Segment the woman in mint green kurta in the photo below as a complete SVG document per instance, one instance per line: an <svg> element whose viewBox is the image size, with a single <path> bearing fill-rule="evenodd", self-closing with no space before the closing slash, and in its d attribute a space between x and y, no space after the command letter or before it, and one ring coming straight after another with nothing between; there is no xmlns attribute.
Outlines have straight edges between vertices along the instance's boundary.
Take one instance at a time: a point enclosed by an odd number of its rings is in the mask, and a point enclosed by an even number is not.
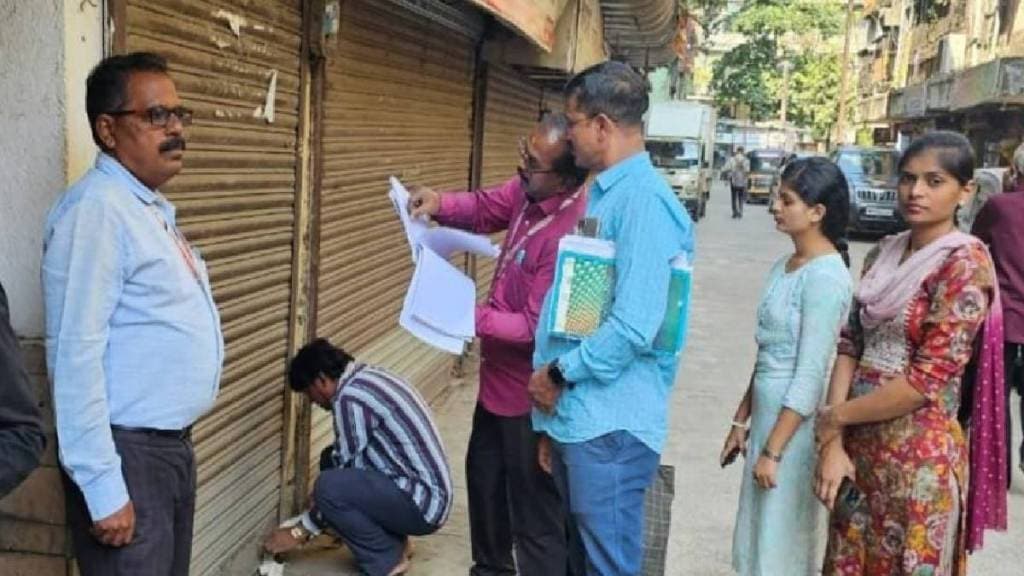
<svg viewBox="0 0 1024 576"><path fill-rule="evenodd" d="M817 547L820 522L824 511L812 492L816 455L812 421L826 387L827 374L841 324L845 319L852 296L852 283L846 263L844 233L848 209L847 183L835 165L822 157L792 161L784 170L779 195L771 207L778 229L792 238L796 252L779 260L772 269L758 309L756 336L759 349L750 385L738 408L721 456L724 467L738 451L746 456L734 536L733 567L742 576L802 576L816 574L821 562Z"/></svg>

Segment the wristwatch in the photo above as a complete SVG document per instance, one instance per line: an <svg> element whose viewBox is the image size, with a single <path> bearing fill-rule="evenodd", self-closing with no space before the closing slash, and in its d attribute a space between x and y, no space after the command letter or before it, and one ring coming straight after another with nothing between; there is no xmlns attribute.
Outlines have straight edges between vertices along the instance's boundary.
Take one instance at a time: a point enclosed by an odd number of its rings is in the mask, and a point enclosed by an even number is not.
<svg viewBox="0 0 1024 576"><path fill-rule="evenodd" d="M549 377L558 387L563 388L573 389L574 383L565 378L557 361L558 360L552 362L548 365L547 372Z"/></svg>
<svg viewBox="0 0 1024 576"><path fill-rule="evenodd" d="M779 464L782 460L782 455L774 452L770 450L766 445L761 452L761 455Z"/></svg>
<svg viewBox="0 0 1024 576"><path fill-rule="evenodd" d="M290 535L296 540L300 542L306 542L310 540L314 535L299 523L290 528Z"/></svg>

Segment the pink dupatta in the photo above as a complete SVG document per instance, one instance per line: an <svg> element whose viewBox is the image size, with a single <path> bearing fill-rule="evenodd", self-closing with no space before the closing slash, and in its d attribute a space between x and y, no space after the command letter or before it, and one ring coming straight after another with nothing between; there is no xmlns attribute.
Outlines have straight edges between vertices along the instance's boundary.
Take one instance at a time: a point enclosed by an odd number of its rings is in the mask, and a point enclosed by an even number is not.
<svg viewBox="0 0 1024 576"><path fill-rule="evenodd" d="M997 284L989 313L976 342L976 367L969 435L969 453L970 469L968 481L967 520L967 547L970 552L982 549L985 530L1005 531L1007 527L1007 468L1005 380L1003 356L1004 348L1002 307Z"/></svg>

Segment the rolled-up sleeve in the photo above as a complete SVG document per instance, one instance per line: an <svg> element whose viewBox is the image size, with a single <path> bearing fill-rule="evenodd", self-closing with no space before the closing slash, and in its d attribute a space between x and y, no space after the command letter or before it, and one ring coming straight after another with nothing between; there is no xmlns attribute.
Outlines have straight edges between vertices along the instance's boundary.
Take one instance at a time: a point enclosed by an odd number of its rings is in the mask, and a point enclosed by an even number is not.
<svg viewBox="0 0 1024 576"><path fill-rule="evenodd" d="M692 253L692 228L681 230L669 210L655 194L645 194L637 198L635 206L624 216L616 242L615 267L615 296L609 316L593 334L583 340L579 346L557 360L566 380L580 382L592 379L602 383L612 383L640 353L650 351L665 315L671 271L670 262L683 249Z"/></svg>
<svg viewBox="0 0 1024 576"><path fill-rule="evenodd" d="M827 371L850 298L849 282L823 271L809 270L805 279L801 296L800 325L796 361L792 378L783 399L783 405L806 417L813 415L819 404L825 387Z"/></svg>
<svg viewBox="0 0 1024 576"><path fill-rule="evenodd" d="M121 462L114 445L110 425L104 357L109 337L109 324L123 289L127 267L129 246L122 238L122 226L112 207L97 197L86 197L72 207L55 222L46 241L42 273L47 322L47 356L53 384L53 396L61 463L83 493L92 519L96 521L113 514L128 502L129 496L121 470Z"/></svg>

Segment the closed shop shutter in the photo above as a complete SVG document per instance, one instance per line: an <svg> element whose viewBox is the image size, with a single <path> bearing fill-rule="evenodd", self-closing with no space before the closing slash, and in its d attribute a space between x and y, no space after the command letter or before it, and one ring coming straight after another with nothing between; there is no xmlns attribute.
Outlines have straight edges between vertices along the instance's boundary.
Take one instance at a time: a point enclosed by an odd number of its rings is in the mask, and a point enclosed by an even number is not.
<svg viewBox="0 0 1024 576"><path fill-rule="evenodd" d="M396 2L348 0L341 4L340 28L335 45L328 47L321 138L323 166L320 196L316 331L363 361L378 364L405 377L418 386L428 400L437 393L436 386L454 358L422 344L398 327L397 321L412 270L409 247L387 195L388 177L393 174L409 184L422 184L438 189L466 189L469 179L472 142L472 98L475 39ZM314 473L320 450L334 438L328 413L317 410L314 416L310 466ZM471 22L474 12L459 13Z"/></svg>
<svg viewBox="0 0 1024 576"><path fill-rule="evenodd" d="M183 232L202 252L207 261L226 340L226 361L216 408L199 422L193 432L198 464L198 494L191 574L198 576L223 573L241 549L254 555L258 538L277 519L281 482L281 461L289 308L292 280L292 258L302 16L300 0L269 0L245 3L244 10L225 0L130 0L116 5L119 50L159 52L169 59L177 88L185 104L195 110L195 124L189 129L185 168L163 191L176 206Z"/></svg>
<svg viewBox="0 0 1024 576"><path fill-rule="evenodd" d="M518 140L527 135L536 124L542 107L542 91L540 87L511 67L499 64L489 64L487 74L486 102L482 158L481 183L483 187L499 184L516 174L516 168L520 163L518 152ZM485 298L492 281L496 260L477 257L476 276L479 298ZM495 235L495 240L500 242L504 234Z"/></svg>
<svg viewBox="0 0 1024 576"><path fill-rule="evenodd" d="M553 112L564 112L564 92L559 88L548 87L543 91L542 100L542 106L543 110Z"/></svg>

